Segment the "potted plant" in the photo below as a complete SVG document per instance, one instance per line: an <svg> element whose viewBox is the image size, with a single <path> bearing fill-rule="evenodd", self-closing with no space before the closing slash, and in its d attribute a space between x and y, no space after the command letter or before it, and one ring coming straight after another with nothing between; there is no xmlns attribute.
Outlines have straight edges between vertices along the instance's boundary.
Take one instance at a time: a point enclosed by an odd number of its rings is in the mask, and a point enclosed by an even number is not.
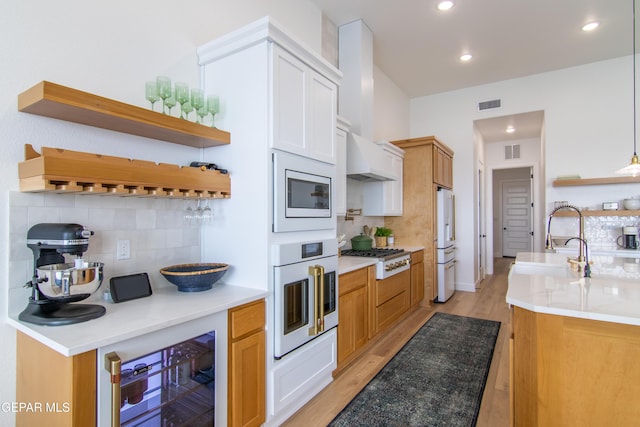
<svg viewBox="0 0 640 427"><path fill-rule="evenodd" d="M388 228L384 227L378 227L375 233L376 245L376 247L385 247L387 246L387 242L388 236L392 235L392 230Z"/></svg>

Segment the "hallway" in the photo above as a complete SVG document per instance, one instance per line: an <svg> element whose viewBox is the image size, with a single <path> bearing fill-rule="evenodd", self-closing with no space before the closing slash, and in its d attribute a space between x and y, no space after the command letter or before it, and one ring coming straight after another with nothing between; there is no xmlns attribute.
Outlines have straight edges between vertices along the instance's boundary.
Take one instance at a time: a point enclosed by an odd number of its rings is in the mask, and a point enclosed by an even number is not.
<svg viewBox="0 0 640 427"><path fill-rule="evenodd" d="M510 328L509 308L505 301L507 288L507 276L509 267L514 260L511 258L495 258L494 263L494 274L483 281L475 293L465 292L457 292L446 304L435 304L430 308L419 308L406 318L384 337L374 344L368 352L364 354L336 377L333 382L289 419L283 426L323 427L327 425L397 352L436 311L499 321L502 323L496 344L477 423L477 427L501 427L509 425L509 344L508 336Z"/></svg>

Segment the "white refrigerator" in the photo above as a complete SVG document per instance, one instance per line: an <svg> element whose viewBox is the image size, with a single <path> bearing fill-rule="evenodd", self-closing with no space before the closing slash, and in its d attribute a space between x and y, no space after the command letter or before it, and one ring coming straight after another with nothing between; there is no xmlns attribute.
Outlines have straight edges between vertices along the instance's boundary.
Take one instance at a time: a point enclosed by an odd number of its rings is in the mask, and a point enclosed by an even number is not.
<svg viewBox="0 0 640 427"><path fill-rule="evenodd" d="M439 186L437 193L437 205L436 209L437 219L437 279L437 296L434 301L444 303L452 296L455 290L455 197L452 191Z"/></svg>

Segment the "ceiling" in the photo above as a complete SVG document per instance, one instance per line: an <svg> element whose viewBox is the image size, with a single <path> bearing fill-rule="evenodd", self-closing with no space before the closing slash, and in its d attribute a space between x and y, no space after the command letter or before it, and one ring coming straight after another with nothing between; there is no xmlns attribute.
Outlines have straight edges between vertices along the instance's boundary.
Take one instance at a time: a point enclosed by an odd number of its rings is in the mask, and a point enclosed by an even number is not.
<svg viewBox="0 0 640 427"><path fill-rule="evenodd" d="M402 90L412 98L555 70L632 54L632 0L454 0L454 8L442 13L436 9L437 0L312 0L337 27L361 18L371 30L374 37L374 63ZM593 20L600 21L600 26L595 31L588 33L581 30L582 25ZM469 62L460 62L459 56L468 52L474 56ZM486 137L487 142L493 141L493 137ZM512 134L511 139L520 136Z"/></svg>

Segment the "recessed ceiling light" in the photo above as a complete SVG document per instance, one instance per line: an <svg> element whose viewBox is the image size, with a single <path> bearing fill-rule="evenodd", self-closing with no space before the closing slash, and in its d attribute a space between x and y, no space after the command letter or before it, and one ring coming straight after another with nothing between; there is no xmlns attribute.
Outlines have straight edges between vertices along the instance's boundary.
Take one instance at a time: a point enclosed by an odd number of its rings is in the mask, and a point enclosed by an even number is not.
<svg viewBox="0 0 640 427"><path fill-rule="evenodd" d="M590 22L584 25L583 24L582 30L587 32L595 30L599 25L599 22L595 21L591 22Z"/></svg>
<svg viewBox="0 0 640 427"><path fill-rule="evenodd" d="M441 11L445 11L450 9L452 8L454 4L453 1L445 0L447 1L442 1L437 4L437 9Z"/></svg>
<svg viewBox="0 0 640 427"><path fill-rule="evenodd" d="M513 133L515 132L515 128L511 125L507 127L506 130L507 133Z"/></svg>
<svg viewBox="0 0 640 427"><path fill-rule="evenodd" d="M460 59L461 61L466 62L472 59L472 55L468 53L466 53L462 55L461 54Z"/></svg>

